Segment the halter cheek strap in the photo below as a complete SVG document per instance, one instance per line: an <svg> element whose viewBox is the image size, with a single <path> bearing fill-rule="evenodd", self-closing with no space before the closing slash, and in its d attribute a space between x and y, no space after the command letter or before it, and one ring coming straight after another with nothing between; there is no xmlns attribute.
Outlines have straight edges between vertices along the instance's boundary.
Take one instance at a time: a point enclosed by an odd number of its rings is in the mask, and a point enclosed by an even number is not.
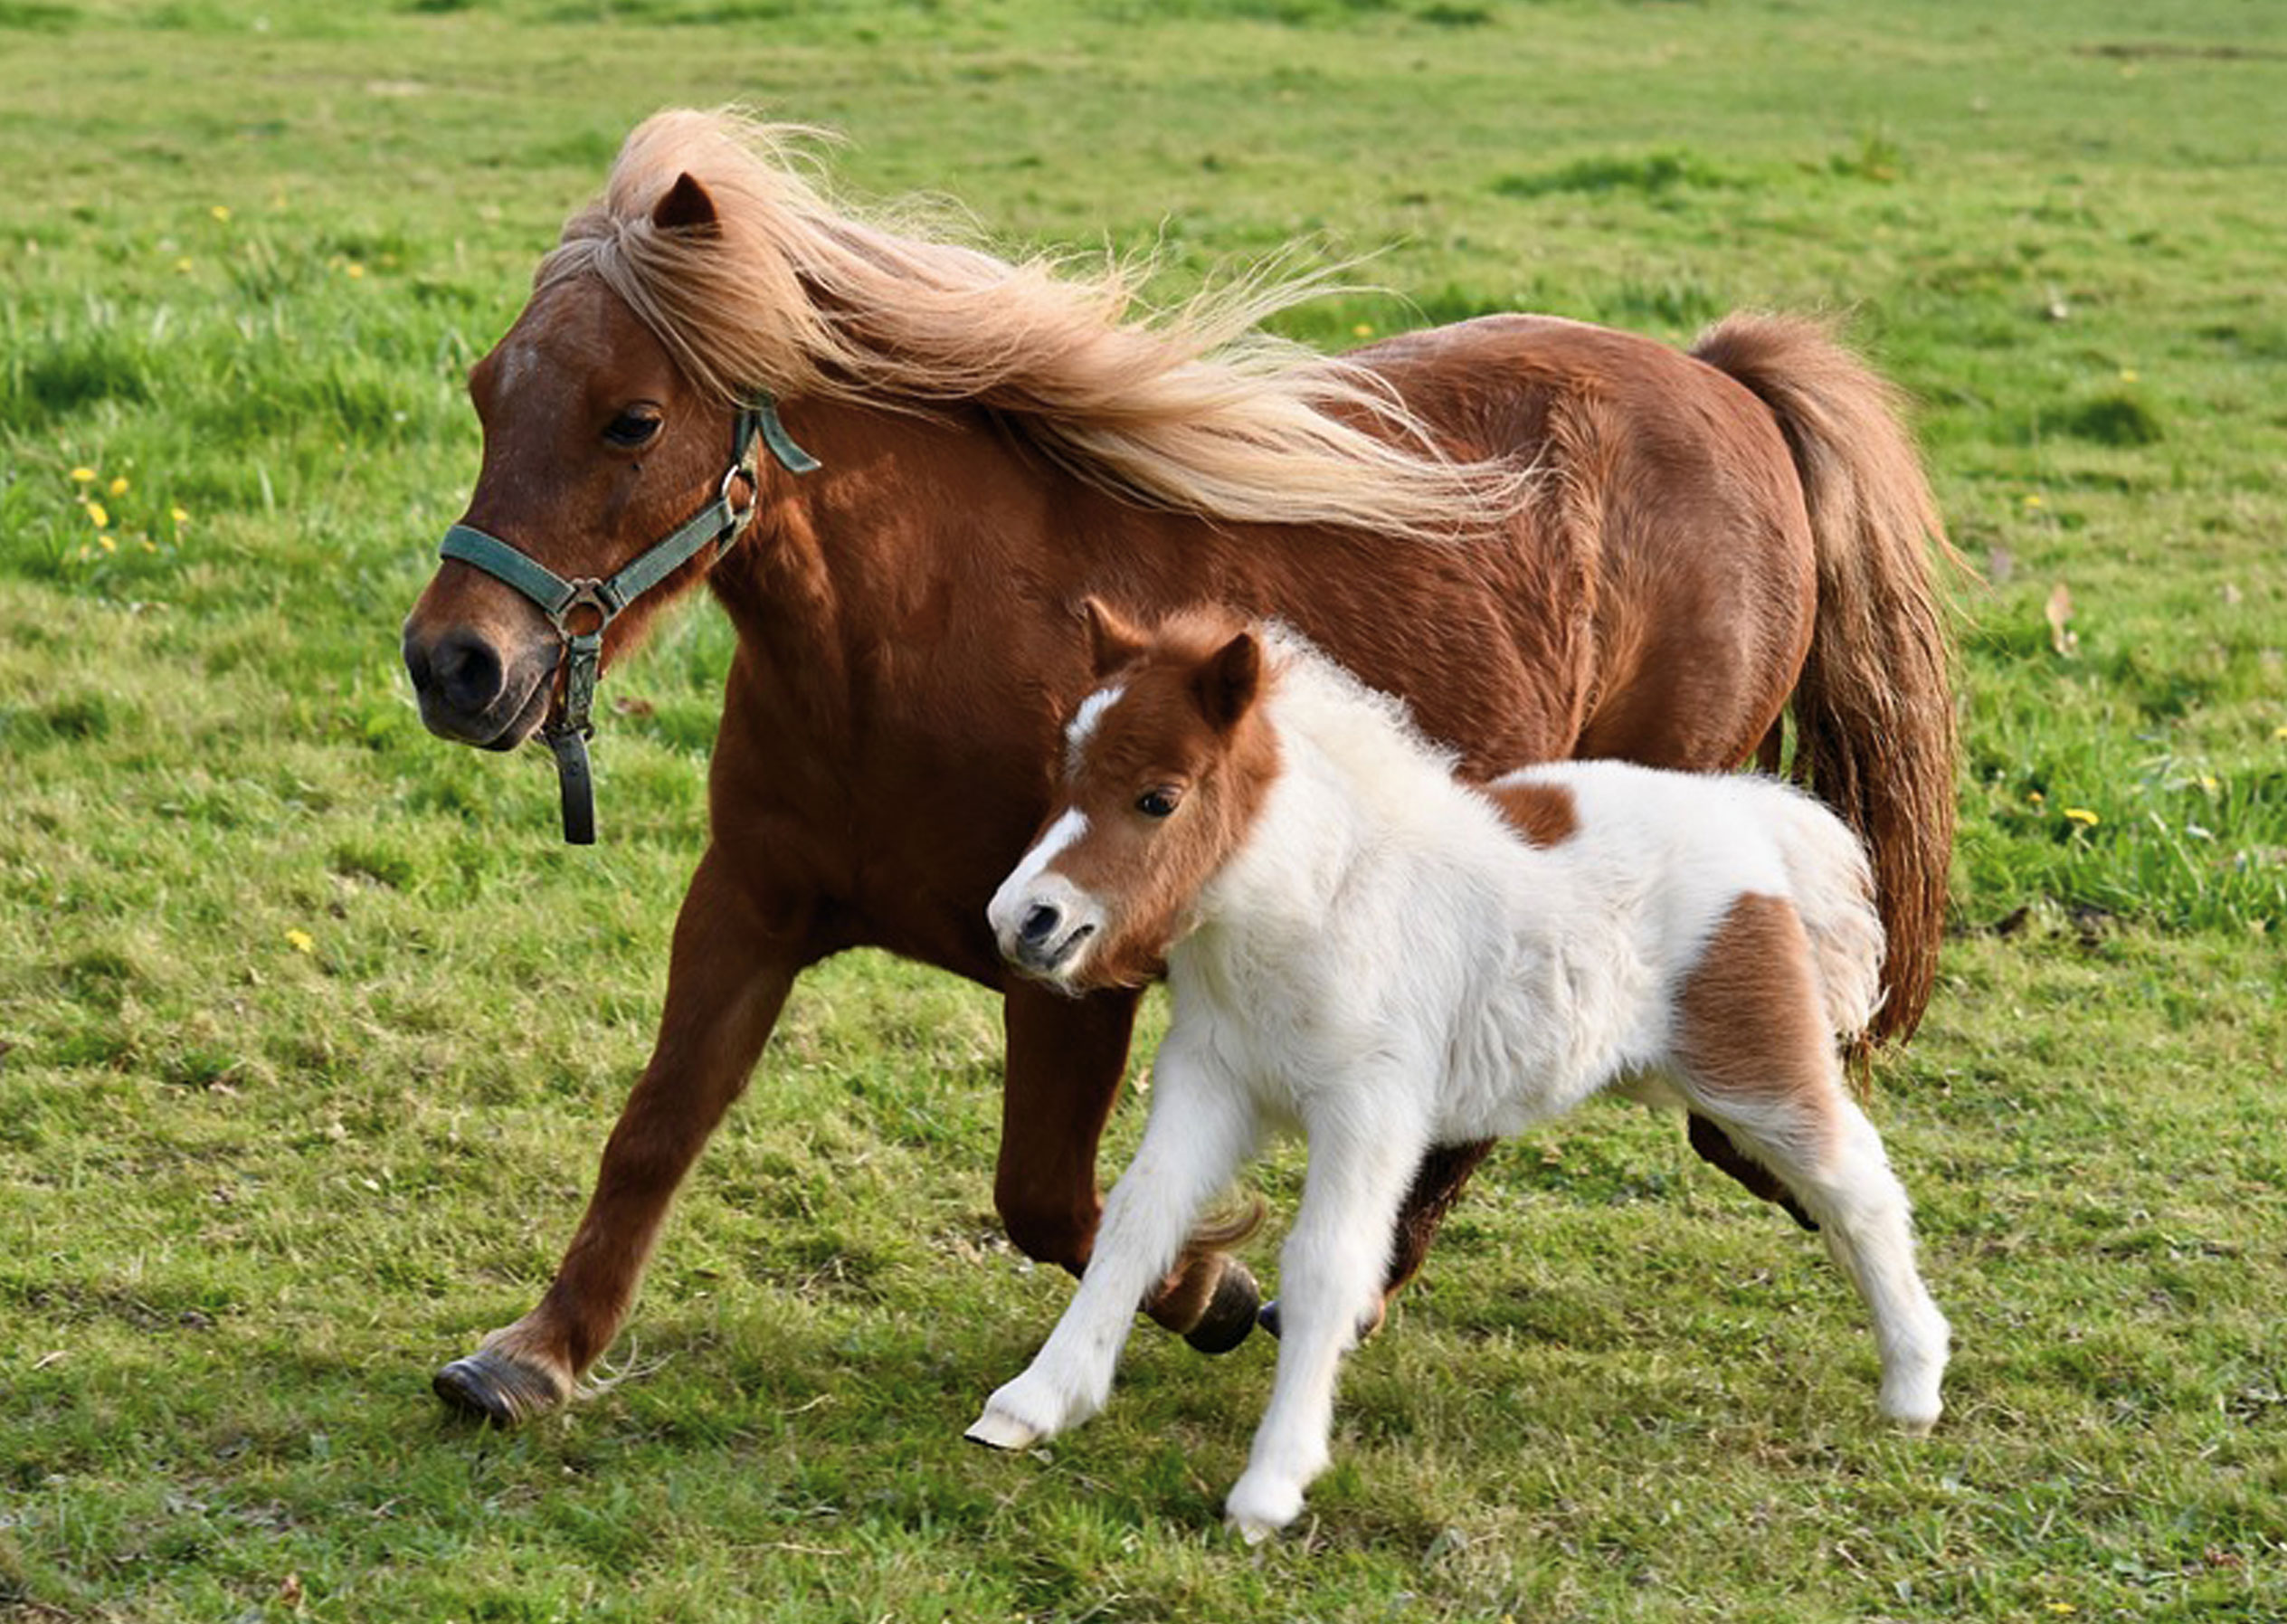
<svg viewBox="0 0 2287 1624"><path fill-rule="evenodd" d="M662 583L705 547L734 544L755 509L752 499L743 508L733 499L733 487L743 479L751 493L758 488L757 447L764 448L791 475L807 474L822 466L792 440L765 393L738 412L731 461L714 501L607 579L565 579L498 537L465 525L451 526L441 543L441 557L467 564L495 577L531 600L551 622L560 639L559 668L565 673L563 689L540 733L557 760L565 839L569 844L593 844L595 837L593 787L586 742L593 730L591 713L604 629L637 598Z"/></svg>

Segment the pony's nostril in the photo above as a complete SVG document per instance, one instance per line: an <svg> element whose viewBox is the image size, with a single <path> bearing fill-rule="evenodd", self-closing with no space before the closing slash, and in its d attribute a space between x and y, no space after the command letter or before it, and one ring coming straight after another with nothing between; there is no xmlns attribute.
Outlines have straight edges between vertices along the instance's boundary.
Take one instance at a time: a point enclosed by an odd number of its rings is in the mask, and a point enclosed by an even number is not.
<svg viewBox="0 0 2287 1624"><path fill-rule="evenodd" d="M1043 904L1033 907L1028 913L1020 926L1020 941L1026 946L1040 946L1051 936L1061 922L1061 912L1051 906Z"/></svg>
<svg viewBox="0 0 2287 1624"><path fill-rule="evenodd" d="M467 716L480 713L492 705L502 691L504 667L491 642L472 632L454 631L441 637L428 659L429 674L441 698L451 709Z"/></svg>

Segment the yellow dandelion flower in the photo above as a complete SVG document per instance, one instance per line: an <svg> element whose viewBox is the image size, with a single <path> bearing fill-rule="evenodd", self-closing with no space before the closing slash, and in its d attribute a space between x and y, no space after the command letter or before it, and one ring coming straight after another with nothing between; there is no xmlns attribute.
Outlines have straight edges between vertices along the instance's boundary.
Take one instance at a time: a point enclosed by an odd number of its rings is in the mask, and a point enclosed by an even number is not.
<svg viewBox="0 0 2287 1624"><path fill-rule="evenodd" d="M72 469L69 476L73 481L83 484L92 482L97 477L95 470L86 466L80 466Z"/></svg>
<svg viewBox="0 0 2287 1624"><path fill-rule="evenodd" d="M2023 499L2023 504L2026 508L2038 509L2045 507L2045 499L2041 494L2026 494Z"/></svg>
<svg viewBox="0 0 2287 1624"><path fill-rule="evenodd" d="M232 211L228 205L218 204L212 206L209 212L212 217L218 222L227 223L232 217Z"/></svg>
<svg viewBox="0 0 2287 1624"><path fill-rule="evenodd" d="M124 495L129 489L129 480L124 475L114 478L107 486L107 494L115 498Z"/></svg>
<svg viewBox="0 0 2287 1624"><path fill-rule="evenodd" d="M2140 374L2135 368L2121 368L2119 374L2119 380L2125 384L2136 384L2140 379Z"/></svg>
<svg viewBox="0 0 2287 1624"><path fill-rule="evenodd" d="M179 527L190 520L191 516L187 510L178 505L170 508L170 517L174 524Z"/></svg>
<svg viewBox="0 0 2287 1624"><path fill-rule="evenodd" d="M176 262L175 269L178 273L188 274L194 270L194 261L187 257L178 259Z"/></svg>
<svg viewBox="0 0 2287 1624"><path fill-rule="evenodd" d="M2274 729L2273 741L2287 741L2287 726L2281 726Z"/></svg>
<svg viewBox="0 0 2287 1624"><path fill-rule="evenodd" d="M346 274L353 280L362 279L365 273L365 269L363 264L352 261L345 267Z"/></svg>
<svg viewBox="0 0 2287 1624"><path fill-rule="evenodd" d="M147 553L155 554L157 549L156 544L147 537L138 537L140 548Z"/></svg>
<svg viewBox="0 0 2287 1624"><path fill-rule="evenodd" d="M99 528L107 527L109 522L108 512L100 502L90 500L85 503L86 511L91 522Z"/></svg>
<svg viewBox="0 0 2287 1624"><path fill-rule="evenodd" d="M2063 810L2063 815L2069 821L2085 827L2097 825L2101 821L2098 813L2089 809L2078 807L2067 807Z"/></svg>
<svg viewBox="0 0 2287 1624"><path fill-rule="evenodd" d="M285 932L285 940L294 950L306 954L314 953L315 944L314 937L308 933L299 928L292 928Z"/></svg>
<svg viewBox="0 0 2287 1624"><path fill-rule="evenodd" d="M1375 330L1371 324L1362 322L1355 325L1352 330L1354 337L1363 338L1371 337Z"/></svg>
<svg viewBox="0 0 2287 1624"><path fill-rule="evenodd" d="M2220 782L2214 774L2203 774L2198 778L2197 783L2202 790L2211 795L2216 794L2220 789Z"/></svg>
<svg viewBox="0 0 2287 1624"><path fill-rule="evenodd" d="M2052 1614L2065 1615L2074 1614L2078 1609L2072 1603L2057 1600L2052 1600L2046 1604L2048 1610Z"/></svg>
<svg viewBox="0 0 2287 1624"><path fill-rule="evenodd" d="M105 533L98 537L98 545L107 553L115 553L117 549L116 540L111 535Z"/></svg>

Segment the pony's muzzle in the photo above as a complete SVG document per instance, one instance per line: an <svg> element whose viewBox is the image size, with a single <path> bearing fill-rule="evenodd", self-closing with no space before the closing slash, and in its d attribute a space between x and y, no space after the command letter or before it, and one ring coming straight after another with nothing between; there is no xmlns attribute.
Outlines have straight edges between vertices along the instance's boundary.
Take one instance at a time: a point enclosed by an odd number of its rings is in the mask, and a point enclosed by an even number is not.
<svg viewBox="0 0 2287 1624"><path fill-rule="evenodd" d="M400 648L425 727L440 736L488 748L510 749L522 743L542 718L547 699L546 664L503 651L493 640L471 627L452 627L432 637L424 637L413 622L408 622Z"/></svg>

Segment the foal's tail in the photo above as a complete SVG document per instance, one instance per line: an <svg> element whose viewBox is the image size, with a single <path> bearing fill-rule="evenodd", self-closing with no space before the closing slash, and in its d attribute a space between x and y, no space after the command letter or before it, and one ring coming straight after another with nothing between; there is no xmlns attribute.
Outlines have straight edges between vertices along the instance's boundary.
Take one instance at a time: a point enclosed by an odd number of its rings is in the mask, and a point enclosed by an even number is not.
<svg viewBox="0 0 2287 1624"><path fill-rule="evenodd" d="M1786 800L1777 831L1791 900L1808 938L1827 1030L1845 1041L1854 1056L1884 1004L1884 934L1867 856L1856 835L1829 810L1806 795L1782 791Z"/></svg>
<svg viewBox="0 0 2287 1624"><path fill-rule="evenodd" d="M1791 700L1796 734L1793 775L1848 821L1869 847L1888 949L1884 1000L1872 1030L1875 1038L1905 1037L1918 1024L1931 990L1942 927L1955 815L1956 727L1950 689L1950 651L1928 556L1931 546L1955 560L1916 451L1901 421L1898 393L1813 321L1743 313L1728 318L1701 336L1692 354L1742 383L1771 410L1790 448L1806 499L1817 554L1817 603L1811 646Z"/></svg>

